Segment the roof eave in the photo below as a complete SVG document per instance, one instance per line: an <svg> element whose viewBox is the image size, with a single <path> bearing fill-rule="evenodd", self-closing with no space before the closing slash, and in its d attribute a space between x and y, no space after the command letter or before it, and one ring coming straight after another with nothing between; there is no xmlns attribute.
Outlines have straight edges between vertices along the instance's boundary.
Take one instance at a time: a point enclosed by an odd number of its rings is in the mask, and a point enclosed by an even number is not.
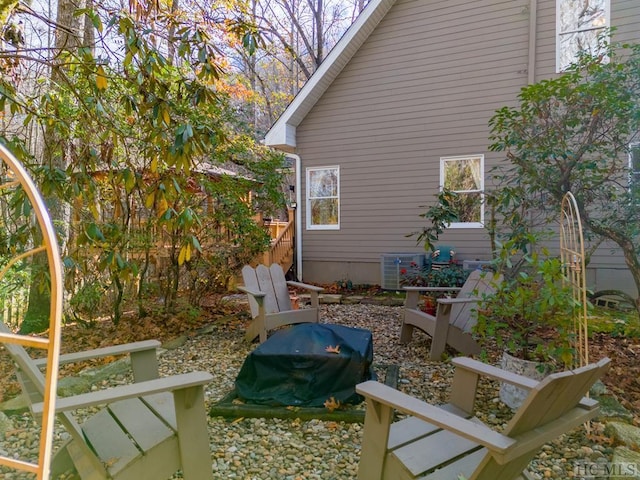
<svg viewBox="0 0 640 480"><path fill-rule="evenodd" d="M265 145L290 153L294 153L296 146L296 126L290 125L283 121L281 125L279 120L283 120L284 114L266 134L264 141Z"/></svg>
<svg viewBox="0 0 640 480"><path fill-rule="evenodd" d="M265 145L292 153L296 150L296 128L305 117L368 37L396 0L371 0L356 20L345 33L329 54L267 133L264 141Z"/></svg>

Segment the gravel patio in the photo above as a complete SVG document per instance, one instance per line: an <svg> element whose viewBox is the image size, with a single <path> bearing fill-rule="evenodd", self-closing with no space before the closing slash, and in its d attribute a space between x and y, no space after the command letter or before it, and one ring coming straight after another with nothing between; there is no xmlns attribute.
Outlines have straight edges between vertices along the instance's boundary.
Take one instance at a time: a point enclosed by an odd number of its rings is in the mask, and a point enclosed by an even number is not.
<svg viewBox="0 0 640 480"><path fill-rule="evenodd" d="M271 479L286 480L320 479L342 480L355 479L359 460L362 424L316 420L247 418L232 419L218 417L209 419L212 460L216 478L255 480ZM373 332L374 346L374 366L380 364L398 365L400 369L398 388L432 403L445 402L453 368L448 362L426 361L429 338L420 332L409 345L398 345L401 308L366 304L351 305L321 305L321 321L368 329ZM187 362L189 369L206 369L215 376L208 390L209 402L216 402L232 389L235 378L245 357L255 345L248 345L242 340L243 331L235 327L216 326L211 333L191 338L180 348L167 352L162 359L162 367L167 375ZM592 461L609 454L606 448L587 439L584 430L578 430L545 447L531 466L531 470L541 478L565 479L572 477L574 461L581 459ZM497 384L487 382L480 387L480 411L478 415L482 420L499 428L512 412L497 399Z"/></svg>
<svg viewBox="0 0 640 480"><path fill-rule="evenodd" d="M363 424L331 421L269 418L237 418L209 417L212 468L216 479L273 480L347 480L356 478ZM405 345L398 345L401 308L368 304L321 304L320 321L370 329L374 334L374 366L388 364L399 366L398 389L432 403L445 402L453 368L449 362L431 362L427 360L428 336L417 332L412 343ZM208 406L215 404L232 390L236 376L246 356L257 344L247 344L243 339L244 329L241 321L215 323L188 336L162 353L160 363L161 375L204 369L215 377L206 390ZM545 446L529 468L538 478L571 479L576 461L581 459L592 461L611 455L610 448L597 443L597 435L587 436L582 428ZM487 381L480 386L480 410L477 417L499 429L511 413L497 398L497 386ZM6 441L26 455L34 451L36 435L29 414L13 419L15 427ZM96 388L128 381L127 376L117 375ZM5 480L34 478L28 475L7 472L1 475ZM64 439L65 431L59 431L57 441Z"/></svg>

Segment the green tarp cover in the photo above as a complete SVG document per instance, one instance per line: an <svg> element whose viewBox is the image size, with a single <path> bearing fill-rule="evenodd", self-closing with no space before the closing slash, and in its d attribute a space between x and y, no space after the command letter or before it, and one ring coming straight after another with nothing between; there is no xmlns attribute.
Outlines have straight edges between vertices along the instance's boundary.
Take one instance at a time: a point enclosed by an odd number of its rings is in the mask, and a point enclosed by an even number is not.
<svg viewBox="0 0 640 480"><path fill-rule="evenodd" d="M374 378L371 368L373 358L372 335L369 330L338 325L309 323L297 325L277 331L265 342L258 346L246 359L236 379L236 390L239 397L247 402L268 405L278 405L319 407L332 397L341 403L359 403L362 399L355 391L355 384Z"/></svg>

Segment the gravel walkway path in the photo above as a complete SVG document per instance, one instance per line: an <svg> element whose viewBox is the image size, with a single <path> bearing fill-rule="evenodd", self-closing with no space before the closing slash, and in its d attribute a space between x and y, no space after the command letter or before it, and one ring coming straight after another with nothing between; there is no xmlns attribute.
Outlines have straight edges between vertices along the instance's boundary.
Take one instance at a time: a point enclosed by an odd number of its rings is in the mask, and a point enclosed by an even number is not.
<svg viewBox="0 0 640 480"><path fill-rule="evenodd" d="M355 478L359 459L362 430L362 424L314 420L310 421L254 418L232 420L218 417L209 419L212 464L215 479L269 480L350 480ZM453 368L448 362L432 362L425 360L429 340L425 334L417 333L409 345L398 345L401 308L360 304L356 305L321 305L321 321L371 329L374 340L374 364L395 364L400 366L399 389L432 403L445 402ZM233 388L234 381L245 357L255 346L243 342L243 330L235 323L213 325L207 332L192 336L180 347L164 352L160 359L161 375L197 370L208 370L215 378L206 391L208 405L217 402ZM583 429L579 429L545 446L529 468L537 478L567 479L573 477L574 465L580 460L593 461L610 455L609 449L590 440ZM511 413L497 398L497 385L487 382L480 385L480 410L477 417L499 429ZM37 438L29 415L13 418L15 429L0 448L19 449L27 458L33 455ZM0 478L9 480L35 477L27 475L0 471ZM127 382L128 378L112 378L109 383ZM58 440L63 439L66 433L59 431Z"/></svg>

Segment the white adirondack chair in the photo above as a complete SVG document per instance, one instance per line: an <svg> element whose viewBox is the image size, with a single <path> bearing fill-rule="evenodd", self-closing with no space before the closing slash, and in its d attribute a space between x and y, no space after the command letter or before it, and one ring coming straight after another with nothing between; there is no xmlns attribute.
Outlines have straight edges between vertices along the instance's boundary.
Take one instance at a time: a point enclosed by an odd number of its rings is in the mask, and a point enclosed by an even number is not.
<svg viewBox="0 0 640 480"><path fill-rule="evenodd" d="M464 478L468 480L511 480L528 478L526 468L533 457L545 443L593 418L598 412L598 403L584 396L593 383L605 373L611 362L606 358L596 363L570 371L553 374L538 382L464 357L453 359L456 368L448 405L434 406L375 381L363 382L355 390L366 398L366 412L358 480L403 480L407 479L438 480ZM477 384L480 375L516 385L529 391L529 395L501 433L494 431L472 415ZM409 415L394 423L395 411Z"/></svg>
<svg viewBox="0 0 640 480"><path fill-rule="evenodd" d="M404 287L406 295L403 322L401 327L400 344L411 342L414 328L418 328L431 336L430 360L440 360L447 344L463 354L476 354L480 352L480 347L473 337L472 333L473 327L476 323L475 309L484 294L489 294L495 291L496 284L502 281L502 276L496 276L491 272L472 271L463 286L459 288L451 287L442 288L438 287ZM457 292L457 296L453 298L437 298L437 309L435 317L418 309L419 296L421 292Z"/></svg>
<svg viewBox="0 0 640 480"><path fill-rule="evenodd" d="M60 356L60 365L95 358L126 354L130 356L135 383L73 396L56 398L55 406L58 419L70 435L70 439L53 456L51 470L53 476L74 468L82 479L136 480L150 478L161 480L171 477L176 471L182 470L184 479L198 480L213 479L203 387L213 378L208 372L194 372L162 378L158 377L156 350L161 344L154 340L149 340ZM37 416L42 413L45 382L40 369L46 366L46 359L33 360L20 345L5 345L17 367L17 373L25 396L31 403L32 412ZM102 405L106 406L80 424L71 413L76 410ZM9 334L9 329L0 322L0 331Z"/></svg>
<svg viewBox="0 0 640 480"><path fill-rule="evenodd" d="M281 326L300 323L317 323L319 318L319 294L324 288L293 281L286 281L282 267L278 264L273 264L269 267L260 264L255 268L248 265L242 268L242 273L244 285L237 288L248 296L252 319L246 333L246 338L249 342L258 337L260 342L266 341L268 332ZM305 289L310 292L310 308L298 309L293 310L288 287L293 287Z"/></svg>

